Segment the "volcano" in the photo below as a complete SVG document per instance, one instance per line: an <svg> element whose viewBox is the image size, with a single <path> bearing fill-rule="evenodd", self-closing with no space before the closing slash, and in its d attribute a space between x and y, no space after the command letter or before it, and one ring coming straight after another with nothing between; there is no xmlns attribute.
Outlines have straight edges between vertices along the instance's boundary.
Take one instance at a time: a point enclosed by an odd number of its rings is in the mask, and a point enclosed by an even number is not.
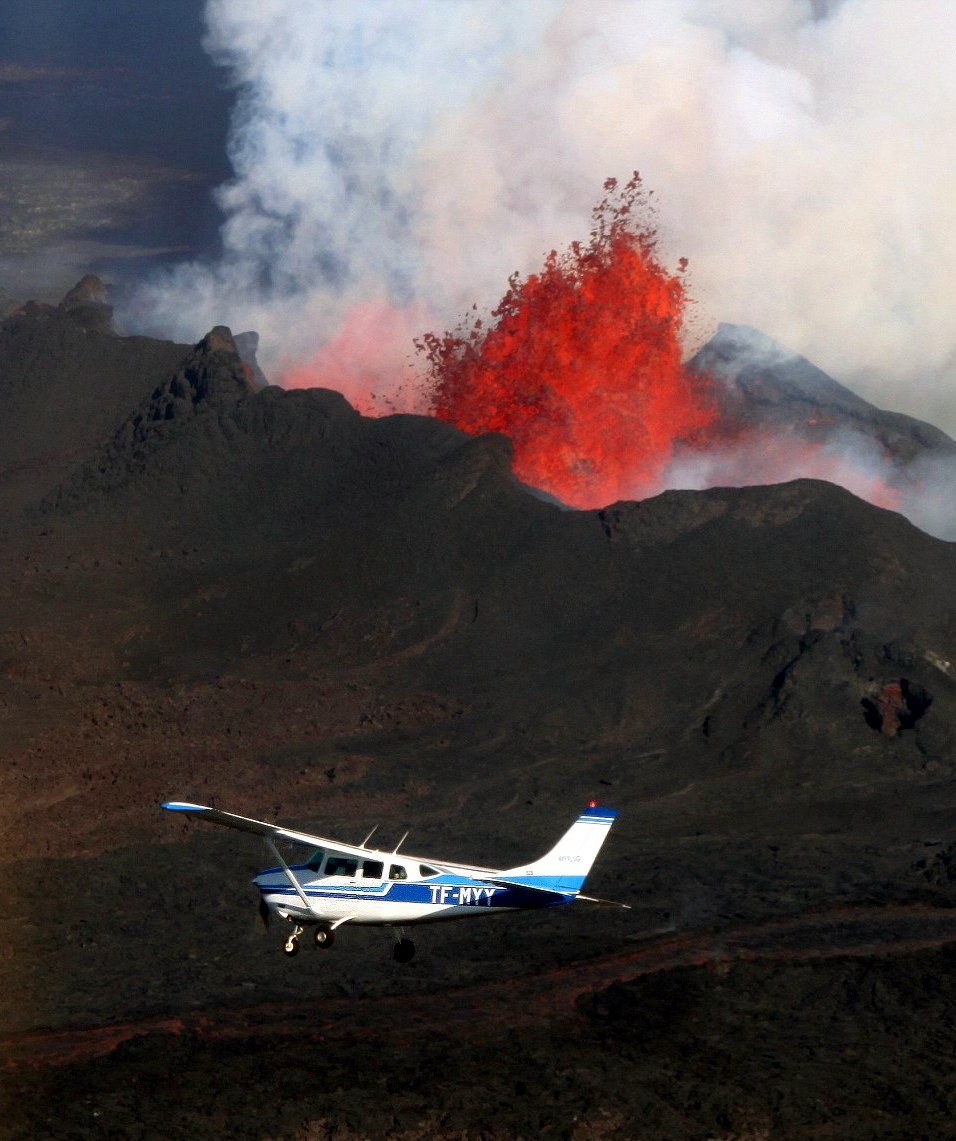
<svg viewBox="0 0 956 1141"><path fill-rule="evenodd" d="M589 240L548 254L540 270L525 277L515 273L502 300L486 319L474 311L452 332L425 335L415 342L427 368L417 396L437 417L473 435L500 431L513 441L515 474L572 507L595 508L620 499L645 499L665 489L768 484L809 477L836 483L878 506L901 510L924 529L943 538L956 537L956 523L949 508L956 485L956 446L944 433L910 418L877 409L756 330L726 325L685 365L682 350L685 314L692 303L685 278L686 258L672 274L661 260L649 195L636 172L623 188L612 178L593 213ZM374 408L374 399L359 385L365 407ZM355 349L356 337L341 335Z"/></svg>
<svg viewBox="0 0 956 1141"><path fill-rule="evenodd" d="M336 391L264 388L223 326L192 346L116 335L93 282L64 304L15 306L0 326L2 631L3 1037L9 1136L61 1136L105 1123L116 1135L275 1136L495 1135L635 1136L647 1125L666 1136L808 1135L839 1119L842 1136L943 1135L952 1116L954 877L956 626L953 546L828 481L683 490L572 511L529 491L513 470L513 442L421 415L362 416ZM622 814L593 881L594 894L631 902L634 908L431 928L404 974L361 932L322 959L284 960L273 937L258 930L248 881L262 854L231 836L169 825L158 803L183 798L344 837L412 829L421 848L504 865L526 857L593 796ZM717 413L737 430L825 445L851 431L890 453L899 471L952 455L953 442L930 426L875 409L758 334L725 326L694 360L721 395Z"/></svg>

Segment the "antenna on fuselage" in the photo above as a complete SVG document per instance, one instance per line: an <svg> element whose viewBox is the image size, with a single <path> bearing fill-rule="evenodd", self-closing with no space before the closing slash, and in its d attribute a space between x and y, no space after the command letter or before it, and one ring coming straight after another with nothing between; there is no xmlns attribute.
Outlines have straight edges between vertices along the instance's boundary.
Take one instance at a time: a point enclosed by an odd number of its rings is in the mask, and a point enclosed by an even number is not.
<svg viewBox="0 0 956 1141"><path fill-rule="evenodd" d="M407 837L409 833L408 829L398 842L393 850L393 855L397 853L401 845Z"/></svg>
<svg viewBox="0 0 956 1141"><path fill-rule="evenodd" d="M365 838L359 845L360 848L365 848L368 842L376 831L379 825L375 825Z"/></svg>

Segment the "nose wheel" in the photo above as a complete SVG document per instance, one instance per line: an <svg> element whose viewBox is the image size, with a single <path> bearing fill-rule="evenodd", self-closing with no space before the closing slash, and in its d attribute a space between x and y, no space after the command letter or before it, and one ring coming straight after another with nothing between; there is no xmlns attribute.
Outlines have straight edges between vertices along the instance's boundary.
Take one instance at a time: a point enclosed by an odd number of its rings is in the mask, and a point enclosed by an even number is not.
<svg viewBox="0 0 956 1141"><path fill-rule="evenodd" d="M299 953L299 942L303 929L301 926L296 925L293 931L286 940L283 946L283 950L286 956L293 957Z"/></svg>
<svg viewBox="0 0 956 1141"><path fill-rule="evenodd" d="M408 963L414 958L415 952L415 946L413 942L407 938L403 938L395 944L393 951L393 956L398 963Z"/></svg>

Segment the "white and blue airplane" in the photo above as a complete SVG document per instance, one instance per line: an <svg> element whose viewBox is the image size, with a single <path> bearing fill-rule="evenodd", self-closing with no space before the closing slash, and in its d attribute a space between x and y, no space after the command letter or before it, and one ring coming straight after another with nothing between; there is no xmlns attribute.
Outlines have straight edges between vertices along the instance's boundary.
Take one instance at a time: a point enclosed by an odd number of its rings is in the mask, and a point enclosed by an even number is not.
<svg viewBox="0 0 956 1141"><path fill-rule="evenodd" d="M610 902L581 894L585 879L618 813L591 803L550 851L535 861L501 870L399 854L407 832L391 852L366 847L375 829L359 845L352 845L192 803L166 802L162 808L264 837L278 866L260 871L252 881L260 891L260 913L267 926L273 914L293 924L283 948L287 956L297 955L302 932L311 927L315 947L330 948L338 928L347 923L391 927L400 930L393 957L399 962L409 962L416 952L413 942L404 936L403 928L414 924L559 906L578 900L603 904ZM277 839L302 845L312 850L306 862L288 865L276 846Z"/></svg>

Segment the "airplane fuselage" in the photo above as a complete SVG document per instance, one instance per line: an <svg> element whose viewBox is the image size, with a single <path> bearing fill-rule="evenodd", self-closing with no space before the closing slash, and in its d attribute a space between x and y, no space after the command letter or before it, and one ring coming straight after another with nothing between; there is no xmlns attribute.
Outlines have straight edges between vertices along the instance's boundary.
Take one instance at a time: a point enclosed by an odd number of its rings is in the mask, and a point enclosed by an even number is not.
<svg viewBox="0 0 956 1141"><path fill-rule="evenodd" d="M421 879L369 879L359 874L351 877L317 875L308 865L294 865L290 867L311 907L307 909L282 868L263 870L254 880L266 905L284 917L314 922L318 916L331 923L348 919L351 923L371 925L400 925L465 917L479 917L490 913L559 905L573 901L576 893L555 893L546 897L517 885L494 884L462 875L440 874Z"/></svg>

